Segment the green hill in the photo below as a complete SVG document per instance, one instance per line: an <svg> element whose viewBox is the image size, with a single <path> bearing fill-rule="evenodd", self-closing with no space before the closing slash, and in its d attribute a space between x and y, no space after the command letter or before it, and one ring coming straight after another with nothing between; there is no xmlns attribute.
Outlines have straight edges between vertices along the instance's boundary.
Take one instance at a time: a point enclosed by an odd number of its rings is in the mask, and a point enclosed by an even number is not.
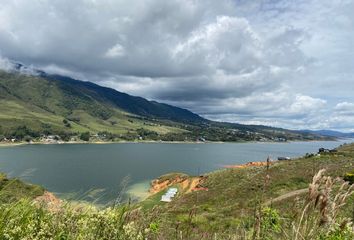
<svg viewBox="0 0 354 240"><path fill-rule="evenodd" d="M37 138L42 134L46 135L55 134L66 140L73 136L79 136L83 133L90 132L92 136L99 134L99 139L104 141L109 140L137 140L194 141L198 139L213 141L277 140L303 140L326 139L318 135L262 126L251 126L238 124L214 122L203 118L185 109L136 97L88 82L79 81L66 77L55 75L50 75L40 72L39 76L26 75L15 72L8 72L0 71L0 138L10 138L15 137L19 140L33 138Z"/></svg>
<svg viewBox="0 0 354 240"><path fill-rule="evenodd" d="M181 121L202 121L200 117L186 110L177 108L163 104L148 101L144 99L117 92L111 89L100 87L90 83L55 77L48 78L22 75L23 74L0 72L0 124L3 132L14 131L21 126L25 126L29 130L24 134L31 134L31 131L41 133L53 133L68 132L72 133L89 131L95 133L102 131L106 131L115 134L127 135L129 133L134 133L137 129L141 128L161 134L170 133L179 133L185 131L177 127L173 123L169 123L170 119ZM165 120L167 122L162 124L159 120L153 121L145 118L150 118L154 117Z"/></svg>

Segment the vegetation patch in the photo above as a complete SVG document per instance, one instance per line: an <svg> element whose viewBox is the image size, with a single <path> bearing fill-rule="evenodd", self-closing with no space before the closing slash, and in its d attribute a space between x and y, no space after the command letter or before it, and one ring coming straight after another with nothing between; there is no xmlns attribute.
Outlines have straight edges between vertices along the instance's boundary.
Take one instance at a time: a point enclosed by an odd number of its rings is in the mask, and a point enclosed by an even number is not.
<svg viewBox="0 0 354 240"><path fill-rule="evenodd" d="M269 166L255 166L237 169L226 169L213 172L204 176L202 184L208 191L184 191L180 182L169 185L180 189L179 193L170 203L162 203L160 199L164 191L160 191L141 203L117 205L103 209L99 209L91 205L80 205L64 202L60 209L53 209L33 203L32 199L43 193L43 189L14 179L8 179L4 174L0 175L0 212L0 236L5 236L5 239L166 239L310 239L354 239L354 232L352 227L354 203L354 186L344 181L343 177L354 165L354 144L341 146L337 152L275 163ZM163 176L156 181L160 184L178 178L189 180L193 177L178 173L171 173Z"/></svg>

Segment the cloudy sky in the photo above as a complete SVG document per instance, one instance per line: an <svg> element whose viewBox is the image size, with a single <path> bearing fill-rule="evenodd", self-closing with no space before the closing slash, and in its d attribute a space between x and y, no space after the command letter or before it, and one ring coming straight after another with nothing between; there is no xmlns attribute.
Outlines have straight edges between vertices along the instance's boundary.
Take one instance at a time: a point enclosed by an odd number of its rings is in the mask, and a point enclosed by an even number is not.
<svg viewBox="0 0 354 240"><path fill-rule="evenodd" d="M243 123L262 124L297 129L334 129L354 132L354 0L164 0L0 0L0 68L9 68L8 58L49 72L62 74L108 86L118 90L186 108L210 119Z"/></svg>

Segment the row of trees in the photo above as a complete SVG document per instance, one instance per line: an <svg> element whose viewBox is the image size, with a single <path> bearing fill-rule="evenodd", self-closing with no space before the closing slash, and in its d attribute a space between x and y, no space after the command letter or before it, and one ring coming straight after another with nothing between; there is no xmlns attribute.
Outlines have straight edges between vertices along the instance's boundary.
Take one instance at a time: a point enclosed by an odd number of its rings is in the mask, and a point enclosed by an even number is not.
<svg viewBox="0 0 354 240"><path fill-rule="evenodd" d="M2 140L6 138L9 139L16 138L14 139L30 141L30 139L40 137L40 133L37 131L35 131L26 127L27 126L20 126L16 128L11 130L3 130L0 126L0 140Z"/></svg>
<svg viewBox="0 0 354 240"><path fill-rule="evenodd" d="M66 131L56 131L51 129L50 125L43 124L41 131L37 131L27 127L26 125L16 127L16 128L8 130L4 130L0 125L0 141L7 139L9 140L14 139L18 141L25 141L29 142L32 140L38 139L42 136L46 136L53 135L55 140L69 141L73 137L77 137L83 141L89 141L91 137L91 133L89 131L81 133L78 133ZM115 134L105 131L97 133L99 138L103 140L110 141L117 139L119 136ZM71 124L65 120L62 122L66 125Z"/></svg>
<svg viewBox="0 0 354 240"><path fill-rule="evenodd" d="M0 125L0 141L4 140L5 139L14 139L20 141L26 141L28 142L34 139L38 139L43 135L47 136L49 135L53 135L57 136L58 140L60 139L64 141L69 141L71 137L75 135L75 133L63 131L58 131L52 130L50 126L43 126L42 130L34 130L24 125L11 129L3 130L3 129Z"/></svg>
<svg viewBox="0 0 354 240"><path fill-rule="evenodd" d="M135 131L129 131L121 135L116 134L106 131L98 132L98 134L94 137L104 141L112 141L121 139L128 141L133 141L138 139L142 140L183 141L194 141L201 136L207 140L212 141L237 141L249 137L251 141L254 136L239 136L243 134L241 133L226 134L226 132L219 129L212 129L195 127L187 132L181 133L176 133L158 134L157 132L144 128L140 128ZM83 141L89 141L91 138L91 133L88 131L80 133L67 130L59 130L53 129L51 125L43 123L41 126L40 130L34 130L24 125L11 129L3 130L0 125L0 141L6 138L9 139L15 139L19 141L30 141L34 139L39 139L42 135L47 136L52 135L59 136L58 140L69 141L72 137L76 137ZM67 128L71 128L71 123L64 118L63 123Z"/></svg>

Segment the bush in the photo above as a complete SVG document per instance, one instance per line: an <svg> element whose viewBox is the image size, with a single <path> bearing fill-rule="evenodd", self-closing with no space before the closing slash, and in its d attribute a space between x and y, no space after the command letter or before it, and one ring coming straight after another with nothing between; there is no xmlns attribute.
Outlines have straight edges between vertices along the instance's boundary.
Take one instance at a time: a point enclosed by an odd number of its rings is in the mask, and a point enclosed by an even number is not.
<svg viewBox="0 0 354 240"><path fill-rule="evenodd" d="M29 142L32 140L32 137L27 135L23 138L24 141Z"/></svg>
<svg viewBox="0 0 354 240"><path fill-rule="evenodd" d="M10 133L10 135L20 140L24 139L25 136L29 136L33 138L35 138L39 137L39 133L30 129L25 126L20 126L18 127Z"/></svg>
<svg viewBox="0 0 354 240"><path fill-rule="evenodd" d="M149 139L156 140L158 136L158 133L154 131L151 131L147 129L141 128L137 129L137 131L138 135L142 137L144 139Z"/></svg>
<svg viewBox="0 0 354 240"><path fill-rule="evenodd" d="M100 132L98 132L98 136L102 139L109 140L115 140L113 139L118 138L118 135L114 134L110 132L104 131Z"/></svg>
<svg viewBox="0 0 354 240"><path fill-rule="evenodd" d="M69 119L67 120L69 120L73 122L79 123L81 119L79 118L81 117L72 116L67 118Z"/></svg>
<svg viewBox="0 0 354 240"><path fill-rule="evenodd" d="M112 126L116 125L118 122L114 120L110 121L110 122Z"/></svg>
<svg viewBox="0 0 354 240"><path fill-rule="evenodd" d="M353 184L354 182L354 173L347 173L346 175L345 173L344 180L350 183L351 184Z"/></svg>
<svg viewBox="0 0 354 240"><path fill-rule="evenodd" d="M58 134L60 138L64 141L69 141L72 135L72 133L68 132L59 132Z"/></svg>
<svg viewBox="0 0 354 240"><path fill-rule="evenodd" d="M90 139L90 132L83 132L85 133L81 133L80 138L81 140L85 141L89 141Z"/></svg>

